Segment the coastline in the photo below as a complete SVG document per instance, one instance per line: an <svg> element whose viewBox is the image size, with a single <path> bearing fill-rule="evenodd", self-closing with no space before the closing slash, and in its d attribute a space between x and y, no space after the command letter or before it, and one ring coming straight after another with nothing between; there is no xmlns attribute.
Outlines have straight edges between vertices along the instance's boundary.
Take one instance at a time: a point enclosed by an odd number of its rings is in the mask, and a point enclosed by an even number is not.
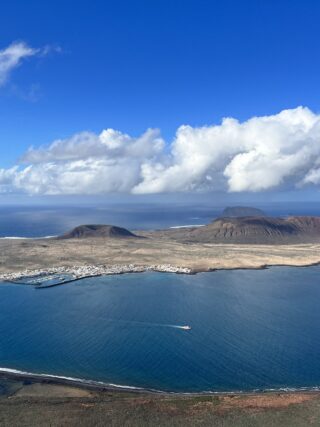
<svg viewBox="0 0 320 427"><path fill-rule="evenodd" d="M0 280L15 283L15 281L27 278L32 278L36 279L52 275L65 274L69 276L68 280L64 280L56 284L44 286L41 288L56 286L73 282L78 280L106 275L115 275L131 273L142 273L147 271L162 272L180 274L196 274L190 268L184 267L178 267L170 265L160 265L142 266L130 264L128 265L88 265L68 267L61 266L59 267L52 267L48 269L44 269L26 270L18 272L0 274Z"/></svg>
<svg viewBox="0 0 320 427"><path fill-rule="evenodd" d="M68 267L61 266L44 269L26 270L8 273L4 273L0 274L0 281L22 285L36 285L39 289L43 289L67 284L84 279L102 276L149 272L154 272L180 274L193 275L200 273L207 273L219 271L246 270L262 270L275 267L288 267L305 268L320 265L320 261L303 264L263 264L259 266L216 268L192 269L188 267L175 266L171 265L159 265L143 266L130 264L128 265L88 265ZM68 280L64 279L59 282L42 286L41 278L45 280L49 277L53 277L60 274L69 275ZM19 280L30 279L35 280L28 283L18 282Z"/></svg>
<svg viewBox="0 0 320 427"><path fill-rule="evenodd" d="M8 368L0 368L0 381L3 379L10 380L25 381L29 384L39 383L41 384L64 385L92 391L100 391L123 392L137 394L146 394L150 395L191 397L208 396L222 396L231 395L246 396L279 393L287 394L296 393L301 393L320 394L320 386L282 387L267 388L263 389L243 390L207 390L195 392L184 391L171 391L148 388L110 383L106 383L101 381L91 380L71 377L59 375L43 374L24 371Z"/></svg>
<svg viewBox="0 0 320 427"><path fill-rule="evenodd" d="M60 385L71 385L80 388L91 390L103 391L107 390L112 391L123 391L139 393L145 392L143 393L161 394L165 392L150 389L146 389L127 385L124 386L110 383L106 383L98 381L69 377L57 375L34 373L8 368L0 368L0 379L10 379L27 381L33 383L42 383Z"/></svg>
<svg viewBox="0 0 320 427"><path fill-rule="evenodd" d="M51 380L10 377L6 378L0 375L0 425L26 427L33 425L40 426L59 426L63 425L74 426L111 425L118 427L129 425L133 427L152 426L180 426L209 425L230 427L239 426L263 426L299 427L312 424L320 418L320 391L292 391L242 392L182 394L174 393L156 393L143 390L135 391L129 389L96 388L85 385Z"/></svg>

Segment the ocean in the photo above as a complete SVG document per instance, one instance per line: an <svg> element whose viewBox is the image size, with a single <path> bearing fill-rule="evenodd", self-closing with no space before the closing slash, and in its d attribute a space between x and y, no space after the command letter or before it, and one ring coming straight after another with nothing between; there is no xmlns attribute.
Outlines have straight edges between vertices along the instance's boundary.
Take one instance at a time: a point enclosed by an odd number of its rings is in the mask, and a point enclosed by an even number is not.
<svg viewBox="0 0 320 427"><path fill-rule="evenodd" d="M174 392L237 391L320 387L320 313L319 309L320 291L319 282L320 266L303 268L276 267L263 270L237 270L202 273L192 276L152 272L85 279L68 285L40 290L27 286L0 283L0 367L28 372L79 378L85 381L100 381L104 383ZM191 330L180 328L189 325Z"/></svg>

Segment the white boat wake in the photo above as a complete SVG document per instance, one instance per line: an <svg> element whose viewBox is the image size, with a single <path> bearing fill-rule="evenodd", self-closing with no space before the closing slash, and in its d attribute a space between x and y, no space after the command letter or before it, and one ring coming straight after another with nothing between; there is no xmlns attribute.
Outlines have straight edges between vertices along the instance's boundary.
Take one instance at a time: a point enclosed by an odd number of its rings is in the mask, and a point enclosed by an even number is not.
<svg viewBox="0 0 320 427"><path fill-rule="evenodd" d="M183 330L192 330L191 326L187 325L164 324L158 323L147 322L131 320L115 319L105 319L106 321L111 322L125 324L130 325L134 325L148 327L156 327L171 328Z"/></svg>

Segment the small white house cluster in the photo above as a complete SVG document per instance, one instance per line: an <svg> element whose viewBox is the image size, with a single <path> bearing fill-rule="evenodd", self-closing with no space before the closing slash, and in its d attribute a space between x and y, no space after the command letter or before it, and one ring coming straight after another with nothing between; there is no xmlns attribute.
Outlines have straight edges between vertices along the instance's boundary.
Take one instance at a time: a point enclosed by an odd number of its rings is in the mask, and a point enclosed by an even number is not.
<svg viewBox="0 0 320 427"><path fill-rule="evenodd" d="M163 264L147 266L142 266L131 264L126 265L113 265L109 266L105 265L90 265L66 267L53 267L45 270L41 269L27 269L23 271L3 274L0 275L0 280L11 281L20 280L24 278L30 278L39 279L54 275L68 275L72 281L72 279L77 280L82 278L98 276L139 272L149 271L166 272L182 274L192 274L192 269L185 267L179 267L168 264Z"/></svg>

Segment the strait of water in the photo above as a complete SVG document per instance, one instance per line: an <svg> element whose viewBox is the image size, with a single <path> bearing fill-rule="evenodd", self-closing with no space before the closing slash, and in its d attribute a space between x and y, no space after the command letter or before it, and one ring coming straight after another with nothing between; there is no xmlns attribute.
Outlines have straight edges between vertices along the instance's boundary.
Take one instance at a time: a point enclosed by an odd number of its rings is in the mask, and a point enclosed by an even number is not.
<svg viewBox="0 0 320 427"><path fill-rule="evenodd" d="M37 290L30 286L0 284L0 367L32 372L66 376L151 389L181 392L254 390L254 389L315 387L320 385L320 299L319 266L304 268L277 267L264 270L245 270L221 271L190 276L159 273L130 274L86 279L75 283L44 290ZM175 326L189 325L193 328L188 332Z"/></svg>

